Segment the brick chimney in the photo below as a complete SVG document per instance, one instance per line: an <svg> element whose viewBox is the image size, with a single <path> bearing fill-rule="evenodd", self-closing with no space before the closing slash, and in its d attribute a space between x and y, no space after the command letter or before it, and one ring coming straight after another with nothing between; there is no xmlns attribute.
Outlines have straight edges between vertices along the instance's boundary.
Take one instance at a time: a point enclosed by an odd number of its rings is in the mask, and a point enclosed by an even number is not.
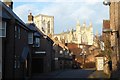
<svg viewBox="0 0 120 80"><path fill-rule="evenodd" d="M11 0L3 0L4 4L10 8L13 9L13 1Z"/></svg>
<svg viewBox="0 0 120 80"><path fill-rule="evenodd" d="M28 16L28 23L33 23L33 20L34 18L31 12Z"/></svg>

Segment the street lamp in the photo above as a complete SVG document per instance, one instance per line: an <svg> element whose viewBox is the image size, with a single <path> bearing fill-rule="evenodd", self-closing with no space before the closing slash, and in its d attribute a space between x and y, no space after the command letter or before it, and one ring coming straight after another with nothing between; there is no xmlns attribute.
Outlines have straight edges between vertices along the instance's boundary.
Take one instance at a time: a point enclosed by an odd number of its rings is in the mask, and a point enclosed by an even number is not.
<svg viewBox="0 0 120 80"><path fill-rule="evenodd" d="M105 5L109 5L109 7L111 3L110 0L104 0L103 3Z"/></svg>

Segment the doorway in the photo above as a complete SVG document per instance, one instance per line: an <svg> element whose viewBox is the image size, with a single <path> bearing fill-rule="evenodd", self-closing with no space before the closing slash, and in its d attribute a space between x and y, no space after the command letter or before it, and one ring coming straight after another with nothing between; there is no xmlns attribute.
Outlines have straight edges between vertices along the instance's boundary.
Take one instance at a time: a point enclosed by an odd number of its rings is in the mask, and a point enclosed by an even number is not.
<svg viewBox="0 0 120 80"><path fill-rule="evenodd" d="M43 69L44 62L42 61L45 61L41 58L34 58L32 61L32 73L43 73L43 72L44 67Z"/></svg>

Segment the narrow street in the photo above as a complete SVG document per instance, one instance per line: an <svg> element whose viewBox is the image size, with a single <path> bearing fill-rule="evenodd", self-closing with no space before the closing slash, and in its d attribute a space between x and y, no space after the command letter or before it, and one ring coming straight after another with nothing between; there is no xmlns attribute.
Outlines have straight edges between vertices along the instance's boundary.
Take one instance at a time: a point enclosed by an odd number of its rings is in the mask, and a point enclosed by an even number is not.
<svg viewBox="0 0 120 80"><path fill-rule="evenodd" d="M51 80L58 79L67 80L65 79L74 80L79 80L92 79L94 78L102 80L103 79L120 78L120 0L65 0L67 1L59 0L24 0L21 2L18 0L0 0L0 13L1 11L0 20L0 76L0 80L5 80L9 79L16 80Z"/></svg>
<svg viewBox="0 0 120 80"><path fill-rule="evenodd" d="M44 74L38 75L32 77L32 80L36 79L45 78L87 78L96 70L92 69L70 69L68 70L58 71L52 72L48 74Z"/></svg>

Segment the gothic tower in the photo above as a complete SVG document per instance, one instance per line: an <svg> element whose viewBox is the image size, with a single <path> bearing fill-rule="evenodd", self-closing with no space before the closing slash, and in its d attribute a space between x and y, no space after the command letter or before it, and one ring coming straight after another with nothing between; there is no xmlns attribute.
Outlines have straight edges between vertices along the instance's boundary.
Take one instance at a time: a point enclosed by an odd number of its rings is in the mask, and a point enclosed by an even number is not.
<svg viewBox="0 0 120 80"><path fill-rule="evenodd" d="M41 14L38 15L34 17L34 21L37 26L44 34L49 36L49 35L53 36L54 32L54 16L45 15Z"/></svg>
<svg viewBox="0 0 120 80"><path fill-rule="evenodd" d="M92 23L90 23L88 29L88 33L89 31L88 36L88 43L89 45L93 45L93 30Z"/></svg>
<svg viewBox="0 0 120 80"><path fill-rule="evenodd" d="M80 44L81 44L81 38L80 27L80 23L78 19L76 26L76 31L77 43Z"/></svg>

